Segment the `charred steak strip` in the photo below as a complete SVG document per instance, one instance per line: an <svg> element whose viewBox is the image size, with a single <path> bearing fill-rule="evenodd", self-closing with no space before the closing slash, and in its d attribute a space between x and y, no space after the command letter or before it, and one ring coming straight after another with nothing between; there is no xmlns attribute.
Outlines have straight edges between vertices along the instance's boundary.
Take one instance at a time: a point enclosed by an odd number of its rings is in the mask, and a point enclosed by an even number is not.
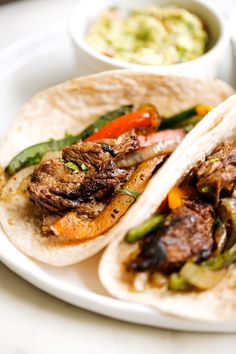
<svg viewBox="0 0 236 354"><path fill-rule="evenodd" d="M126 178L128 174L125 170L117 168L113 157L114 153L116 158L130 151L138 149L139 145L136 135L132 132L113 140L103 140L95 142L79 142L63 149L62 153L63 159L53 159L45 161L35 170L31 178L28 188L31 198L35 203L44 207L50 211L55 212L71 209L75 209L83 214L89 214L91 211L91 204L89 207L90 211L86 213L85 203L98 202L111 196L115 189L119 186L120 182ZM79 168L77 169L73 168L74 163ZM103 149L105 144L110 148ZM68 162L72 163L72 169L71 166ZM110 149L114 152L112 155Z"/></svg>
<svg viewBox="0 0 236 354"><path fill-rule="evenodd" d="M148 236L142 240L140 255L128 265L128 269L136 271L136 272L148 270L158 270L167 273L178 270L183 265L185 261L191 258L198 260L202 260L207 258L212 250L213 244L212 228L214 220L212 214L212 207L204 203L190 201L186 201L185 205L173 210L166 219L165 224L156 234Z"/></svg>
<svg viewBox="0 0 236 354"><path fill-rule="evenodd" d="M201 193L202 188L206 186L211 186L215 188L216 195L218 198L222 189L231 190L234 185L234 182L236 178L236 140L230 140L223 143L218 146L214 153L207 157L206 161L202 162L200 166L195 169L195 173L198 178L198 189Z"/></svg>
<svg viewBox="0 0 236 354"><path fill-rule="evenodd" d="M135 133L131 131L122 135L116 139L108 139L98 140L95 142L79 142L76 144L67 147L63 149L62 154L64 160L74 162L75 164L79 164L83 163L91 165L97 170L102 170L103 168L114 162L114 158L119 159L124 155L130 152L136 151L139 147L139 142L137 137ZM112 167L114 168L114 164Z"/></svg>

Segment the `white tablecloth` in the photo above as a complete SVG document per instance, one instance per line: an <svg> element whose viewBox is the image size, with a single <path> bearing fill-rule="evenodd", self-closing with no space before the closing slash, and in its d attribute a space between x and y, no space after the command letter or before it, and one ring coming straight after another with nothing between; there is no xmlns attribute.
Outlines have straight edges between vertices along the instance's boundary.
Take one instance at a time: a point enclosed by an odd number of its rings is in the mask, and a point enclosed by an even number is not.
<svg viewBox="0 0 236 354"><path fill-rule="evenodd" d="M176 354L197 353L232 354L236 352L236 335L195 334L163 330L125 323L99 316L66 304L46 294L32 286L13 273L0 263L0 354L42 354L46 353L55 354L68 353L93 354L145 354ZM29 0L17 1L0 6L0 47L33 31L45 27L62 19L66 16L76 0ZM235 1L231 0L210 0L216 6L220 6L224 12L229 12Z"/></svg>

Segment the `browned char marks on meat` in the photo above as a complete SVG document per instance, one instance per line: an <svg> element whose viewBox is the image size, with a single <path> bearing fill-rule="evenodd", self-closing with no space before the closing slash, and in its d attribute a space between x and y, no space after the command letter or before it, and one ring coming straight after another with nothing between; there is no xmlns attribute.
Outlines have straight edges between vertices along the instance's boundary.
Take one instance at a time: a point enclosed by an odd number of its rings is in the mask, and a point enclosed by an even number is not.
<svg viewBox="0 0 236 354"><path fill-rule="evenodd" d="M113 157L117 159L130 152L137 150L139 147L139 142L136 135L134 131L132 131L122 135L116 139L108 139L98 140L94 142L85 142L87 143L81 141L76 144L66 147L63 150L62 155L65 160L74 162L76 164L83 163L88 164L94 166L96 170L104 169L104 166L109 166L114 161Z"/></svg>
<svg viewBox="0 0 236 354"><path fill-rule="evenodd" d="M205 186L212 186L215 188L217 197L219 197L220 192L222 189L231 190L234 184L236 177L236 140L231 139L219 145L216 149L211 155L207 157L206 161L202 162L201 165L195 168L195 173L198 178L198 186L199 192Z"/></svg>
<svg viewBox="0 0 236 354"><path fill-rule="evenodd" d="M193 258L197 260L202 260L208 258L213 246L213 239L212 230L214 220L212 214L212 207L204 203L192 201L186 201L185 205L173 210L166 219L165 224L156 234L148 236L142 241L140 255L128 265L128 269L136 271L157 270L167 273L178 270L187 260Z"/></svg>
<svg viewBox="0 0 236 354"><path fill-rule="evenodd" d="M92 142L79 142L71 146L65 147L62 153L63 160L59 159L48 160L41 163L39 167L35 169L28 187L31 198L35 203L44 207L52 212L59 212L70 209L76 209L79 213L84 214L91 215L91 205L102 201L111 196L114 191L127 176L127 171L117 168L113 158L139 148L138 139L134 133L130 132L117 139ZM67 161L75 163L79 167L83 164L86 165L86 171L79 169L75 171L66 164Z"/></svg>

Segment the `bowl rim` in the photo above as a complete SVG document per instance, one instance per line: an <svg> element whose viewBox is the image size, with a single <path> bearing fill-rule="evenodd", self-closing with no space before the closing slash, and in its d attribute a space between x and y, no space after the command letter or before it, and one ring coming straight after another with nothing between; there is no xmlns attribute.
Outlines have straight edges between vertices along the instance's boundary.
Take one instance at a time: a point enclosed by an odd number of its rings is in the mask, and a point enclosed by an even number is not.
<svg viewBox="0 0 236 354"><path fill-rule="evenodd" d="M203 9L207 10L214 17L218 24L219 28L219 36L213 47L209 49L206 53L197 58L183 63L179 63L167 65L148 65L138 64L127 62L113 58L110 58L94 49L85 42L85 37L78 38L74 30L74 25L75 15L79 8L89 3L88 0L79 0L77 4L73 7L68 17L68 29L70 34L77 46L85 52L91 57L95 58L99 62L105 63L114 68L118 68L138 70L149 71L162 70L166 70L176 68L177 70L185 68L188 69L194 66L203 64L210 61L217 56L217 52L225 50L230 41L230 37L229 24L226 18L220 13L219 9L215 8L212 4L206 4L201 1L203 0L188 0L189 4L195 4Z"/></svg>

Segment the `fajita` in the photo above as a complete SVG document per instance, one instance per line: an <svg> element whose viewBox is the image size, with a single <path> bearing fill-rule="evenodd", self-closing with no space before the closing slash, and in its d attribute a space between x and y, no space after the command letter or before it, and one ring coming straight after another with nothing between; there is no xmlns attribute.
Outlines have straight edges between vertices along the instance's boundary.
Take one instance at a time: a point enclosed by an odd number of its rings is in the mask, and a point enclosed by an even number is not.
<svg viewBox="0 0 236 354"><path fill-rule="evenodd" d="M178 148L172 155L157 176L155 176L145 192L152 196L147 200L142 196L127 216L126 220L130 218L136 226L127 233L122 235L112 242L102 259L100 267L100 275L103 285L115 296L124 299L151 305L162 311L174 315L207 321L222 321L235 315L235 273L236 245L235 228L236 204L235 193L236 171L235 167L236 125L235 121L236 109L232 107L231 111L227 113L221 122L193 143L189 149L178 156ZM226 100L226 104L236 103L236 95ZM141 215L137 210L141 210L145 202L146 216ZM157 185L163 185L163 190L159 193ZM171 176L167 181L165 175Z"/></svg>
<svg viewBox="0 0 236 354"><path fill-rule="evenodd" d="M149 180L183 139L178 149L179 153L187 148L205 132L212 129L223 117L230 108L230 104L214 109L183 140L185 136L201 119L211 109L233 93L232 89L223 82L120 71L116 71L74 80L51 88L35 96L22 110L0 150L0 162L7 174L7 182L3 189L0 210L0 219L6 233L13 243L24 253L46 263L57 266L64 266L78 262L94 254L110 242L119 229L123 233L124 220L123 216L144 190ZM13 176L8 180L9 175Z"/></svg>

